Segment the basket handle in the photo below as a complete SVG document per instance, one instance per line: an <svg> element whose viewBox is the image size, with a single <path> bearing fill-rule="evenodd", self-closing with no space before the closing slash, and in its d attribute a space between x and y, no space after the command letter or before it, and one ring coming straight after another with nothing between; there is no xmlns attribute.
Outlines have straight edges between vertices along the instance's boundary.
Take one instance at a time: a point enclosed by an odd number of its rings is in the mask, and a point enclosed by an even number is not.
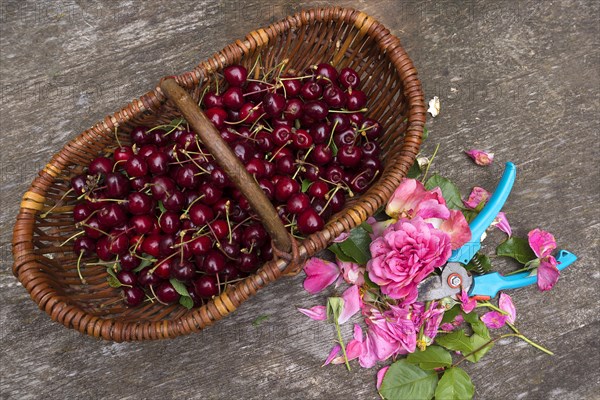
<svg viewBox="0 0 600 400"><path fill-rule="evenodd" d="M262 219L265 228L271 236L277 249L289 253L292 248L290 235L279 218L275 209L260 187L256 184L254 179L247 171L245 167L222 138L218 131L202 111L187 91L180 87L173 78L161 80L160 87L167 98L173 101L188 123L200 137L203 143L213 155L220 155L214 159L246 198L253 209Z"/></svg>

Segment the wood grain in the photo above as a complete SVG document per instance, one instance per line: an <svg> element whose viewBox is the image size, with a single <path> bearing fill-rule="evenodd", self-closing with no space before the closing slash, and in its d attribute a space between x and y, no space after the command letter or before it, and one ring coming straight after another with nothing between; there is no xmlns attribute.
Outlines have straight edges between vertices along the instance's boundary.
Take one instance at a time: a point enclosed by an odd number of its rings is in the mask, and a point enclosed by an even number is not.
<svg viewBox="0 0 600 400"><path fill-rule="evenodd" d="M249 31L291 14L300 7L289 1L193 2L180 0L167 2L0 1L0 112L1 168L0 209L2 269L0 275L1 394L3 399L125 398L268 399L376 399L374 372L354 366L350 373L338 366L319 368L334 342L333 327L308 320L294 309L324 303L324 295L309 296L301 289L302 277L281 280L263 291L219 323L201 333L166 341L115 344L94 340L51 321L43 311L38 310L11 274L10 235L21 196L46 161L74 136L131 99L149 90L162 76L183 72ZM557 286L547 294L528 287L511 292L518 311L517 324L525 334L557 353L549 357L515 340L501 341L480 363L464 365L477 386L476 399L597 399L600 366L598 334L599 228L599 123L597 114L600 104L598 2L590 0L524 1L383 1L375 2L327 2L359 8L378 19L399 36L418 69L428 97L439 95L442 103L441 115L429 121L430 138L423 149L427 155L441 142L435 169L459 183L464 195L472 185L493 189L504 161L515 161L520 176L504 209L518 236L538 226L554 233L561 246L579 255L579 261L564 271ZM487 170L472 165L461 152L472 147L495 151L497 164ZM251 324L259 315L270 315L259 326ZM351 325L344 326L345 337L351 337ZM502 237L492 232L488 244ZM305 2L307 6L325 2Z"/></svg>

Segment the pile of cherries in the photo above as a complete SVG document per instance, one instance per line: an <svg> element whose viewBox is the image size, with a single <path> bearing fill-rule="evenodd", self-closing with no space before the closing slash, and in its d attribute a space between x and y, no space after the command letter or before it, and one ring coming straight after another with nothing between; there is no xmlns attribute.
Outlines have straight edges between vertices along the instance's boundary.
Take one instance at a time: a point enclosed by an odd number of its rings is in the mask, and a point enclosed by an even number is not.
<svg viewBox="0 0 600 400"><path fill-rule="evenodd" d="M94 263L108 267L110 285L122 287L124 304L135 307L146 300L169 304L179 302L187 307L198 306L234 282L256 271L259 266L273 257L270 237L242 194L232 183L184 120L178 119L168 124L150 128L139 126L130 131L131 145L121 145L111 154L95 158L83 173L72 178L71 185L78 198L72 215L80 231L74 238L74 251L79 256L78 271L83 257L97 256L100 260ZM276 208L281 219L295 236L304 236L321 230L329 217L343 208L346 198L365 191L380 173L378 137L383 133L381 123L365 117L367 97L359 88L360 76L350 67L339 71L325 62L299 73L291 70L283 75L275 76L275 69L264 74L261 79L249 79L247 69L237 64L223 70L224 80L209 86L203 94L200 104L206 114Z"/></svg>

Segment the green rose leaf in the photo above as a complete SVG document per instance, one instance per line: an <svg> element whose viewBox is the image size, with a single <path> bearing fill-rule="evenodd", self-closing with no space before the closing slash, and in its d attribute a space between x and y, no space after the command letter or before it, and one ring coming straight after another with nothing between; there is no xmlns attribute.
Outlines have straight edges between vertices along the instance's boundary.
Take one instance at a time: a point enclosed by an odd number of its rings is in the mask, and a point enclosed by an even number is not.
<svg viewBox="0 0 600 400"><path fill-rule="evenodd" d="M510 257L517 260L520 264L526 264L537 257L530 247L527 239L516 237L511 237L499 245L496 249L496 254L499 256L503 256Z"/></svg>
<svg viewBox="0 0 600 400"><path fill-rule="evenodd" d="M334 141L331 141L330 145L331 151L332 149L332 154L334 157L336 156L338 152L338 148Z"/></svg>
<svg viewBox="0 0 600 400"><path fill-rule="evenodd" d="M428 138L429 134L428 128L424 127L423 132L423 136L422 140L424 141Z"/></svg>
<svg viewBox="0 0 600 400"><path fill-rule="evenodd" d="M307 180L309 179L304 179L301 184L301 192L305 193L312 184L314 182Z"/></svg>
<svg viewBox="0 0 600 400"><path fill-rule="evenodd" d="M452 209L461 209L463 204L462 203L461 196L460 192L454 183L447 179L437 174L433 174L424 185L427 190L431 190L438 186L441 189L443 197L445 198L447 206Z"/></svg>
<svg viewBox="0 0 600 400"><path fill-rule="evenodd" d="M181 282L174 278L171 278L169 281L177 292L177 293L181 295L181 296L190 297L190 295L185 285Z"/></svg>
<svg viewBox="0 0 600 400"><path fill-rule="evenodd" d="M408 355L406 360L410 363L419 365L422 370L431 370L443 367L448 367L452 365L452 358L450 353L445 349L439 346L432 345L427 347L424 351L417 351Z"/></svg>
<svg viewBox="0 0 600 400"><path fill-rule="evenodd" d="M453 367L446 370L439 382L435 394L435 400L461 400L472 399L474 392L474 386L468 374L460 368L456 367Z"/></svg>
<svg viewBox="0 0 600 400"><path fill-rule="evenodd" d="M461 313L461 309L459 305L456 305L444 312L441 323L452 323L457 315Z"/></svg>
<svg viewBox="0 0 600 400"><path fill-rule="evenodd" d="M471 336L467 336L464 330L453 331L453 332L436 337L435 342L439 345L449 350L460 351L466 358L468 360L472 362L477 362L493 347L493 343L490 343L489 340L476 333Z"/></svg>
<svg viewBox="0 0 600 400"><path fill-rule="evenodd" d="M433 371L425 371L415 365L411 364L403 359L392 364L385 374L380 390L380 394L387 400L403 400L407 399L420 400L428 400L433 398L438 381L437 374Z"/></svg>
<svg viewBox="0 0 600 400"><path fill-rule="evenodd" d="M491 338L489 330L485 324L480 318L478 314L474 312L466 313L462 312L465 321L469 323L473 331L473 332L486 339L490 340Z"/></svg>
<svg viewBox="0 0 600 400"><path fill-rule="evenodd" d="M418 162L415 160L408 172L407 174L407 178L416 179L421 175L421 171L422 172Z"/></svg>
<svg viewBox="0 0 600 400"><path fill-rule="evenodd" d="M194 304L194 303L191 297L183 296L181 296L179 300L179 304L185 307L189 310L189 309L193 308Z"/></svg>
<svg viewBox="0 0 600 400"><path fill-rule="evenodd" d="M346 254L345 254L341 248L339 243L333 243L328 249L334 253L337 257L340 260L346 262L355 262L353 258Z"/></svg>
<svg viewBox="0 0 600 400"><path fill-rule="evenodd" d="M154 262L151 256L145 253L143 253L141 257L143 258L139 266L134 269L133 272L138 272L152 264Z"/></svg>
<svg viewBox="0 0 600 400"><path fill-rule="evenodd" d="M361 265L365 265L371 257L369 247L371 240L369 233L366 230L359 226L351 230L350 235L347 239L339 244L340 248L345 254L349 256L357 263Z"/></svg>

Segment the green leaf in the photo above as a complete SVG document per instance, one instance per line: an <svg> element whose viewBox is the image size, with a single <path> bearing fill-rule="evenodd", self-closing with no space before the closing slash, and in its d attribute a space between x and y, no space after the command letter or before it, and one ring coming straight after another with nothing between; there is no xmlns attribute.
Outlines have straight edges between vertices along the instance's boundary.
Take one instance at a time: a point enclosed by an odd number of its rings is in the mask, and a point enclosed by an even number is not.
<svg viewBox="0 0 600 400"><path fill-rule="evenodd" d="M338 321L340 315L343 309L344 303L343 298L339 297L329 297L327 303L327 321L334 322Z"/></svg>
<svg viewBox="0 0 600 400"><path fill-rule="evenodd" d="M305 193L312 184L313 182L307 179L304 179L301 184L301 192Z"/></svg>
<svg viewBox="0 0 600 400"><path fill-rule="evenodd" d="M392 364L385 374L380 390L380 394L387 400L403 400L407 399L416 400L428 400L433 398L433 397L438 380L437 375L434 371L425 371L418 367L409 363L404 358Z"/></svg>
<svg viewBox="0 0 600 400"><path fill-rule="evenodd" d="M330 148L331 148L333 157L335 157L336 156L338 152L338 148L334 141L331 141Z"/></svg>
<svg viewBox="0 0 600 400"><path fill-rule="evenodd" d="M360 224L360 227L366 231L370 234L373 234L373 229L371 225L366 222L364 222Z"/></svg>
<svg viewBox="0 0 600 400"><path fill-rule="evenodd" d="M487 255L477 252L473 258L465 267L469 271L473 271L477 273L482 274L489 272L491 269L491 260Z"/></svg>
<svg viewBox="0 0 600 400"><path fill-rule="evenodd" d="M185 122L185 119L181 117L180 117L172 120L169 125L176 126L177 126Z"/></svg>
<svg viewBox="0 0 600 400"><path fill-rule="evenodd" d="M342 251L353 259L357 263L361 265L365 265L371 257L369 246L371 242L369 233L361 227L357 227L351 230L350 235L345 241L339 244Z"/></svg>
<svg viewBox="0 0 600 400"><path fill-rule="evenodd" d="M152 259L153 258L149 255L145 253L143 253L141 257L143 258L140 264L140 265L133 270L133 272L138 272L152 264L155 261L151 261Z"/></svg>
<svg viewBox="0 0 600 400"><path fill-rule="evenodd" d="M469 335L468 337L463 329L446 334L437 336L435 342L439 345L444 347L449 350L460 351L465 356L467 356L466 359L472 362L476 362L492 348L493 344L487 339L477 334Z"/></svg>
<svg viewBox="0 0 600 400"><path fill-rule="evenodd" d="M425 184L425 188L428 190L432 190L436 187L440 188L443 196L446 201L447 206L452 209L461 209L463 204L462 203L460 191L458 189L451 181L437 174L435 174L429 178Z"/></svg>
<svg viewBox="0 0 600 400"><path fill-rule="evenodd" d="M109 266L108 268L107 266L107 272L108 276L107 277L107 281L110 287L117 288L123 286L122 284L118 279L113 269Z"/></svg>
<svg viewBox="0 0 600 400"><path fill-rule="evenodd" d="M174 278L171 278L169 281L177 292L177 293L181 295L181 296L190 297L190 295L185 285L181 282Z"/></svg>
<svg viewBox="0 0 600 400"><path fill-rule="evenodd" d="M496 249L496 254L499 256L503 256L510 257L517 260L519 263L524 264L536 258L536 255L530 247L527 239L516 237L511 237L499 245Z"/></svg>
<svg viewBox="0 0 600 400"><path fill-rule="evenodd" d="M328 249L334 253L337 257L340 260L344 262L353 262L355 261L351 257L344 253L339 244L340 243L333 243Z"/></svg>
<svg viewBox="0 0 600 400"><path fill-rule="evenodd" d="M407 178L411 178L414 179L418 178L421 174L422 171L416 159L407 173Z"/></svg>
<svg viewBox="0 0 600 400"><path fill-rule="evenodd" d="M489 330L485 324L480 318L478 314L474 312L466 313L462 312L463 317L466 322L469 323L473 331L473 332L486 339L490 340L491 338Z"/></svg>
<svg viewBox="0 0 600 400"><path fill-rule="evenodd" d="M179 304L189 309L193 308L194 304L194 303L191 297L183 296L181 296L179 300Z"/></svg>
<svg viewBox="0 0 600 400"><path fill-rule="evenodd" d="M257 326L258 326L263 322L269 319L269 315L259 315L252 323L252 325L256 327Z"/></svg>
<svg viewBox="0 0 600 400"><path fill-rule="evenodd" d="M424 141L428 138L429 134L428 128L424 127L423 132L423 136L422 140Z"/></svg>
<svg viewBox="0 0 600 400"><path fill-rule="evenodd" d="M433 345L428 347L423 351L417 351L408 355L407 360L410 363L419 365L422 370L432 370L436 368L447 367L452 366L452 358L450 353L445 348Z"/></svg>
<svg viewBox="0 0 600 400"><path fill-rule="evenodd" d="M456 367L453 367L446 370L439 382L435 394L435 400L463 400L472 399L475 388L468 374L460 368Z"/></svg>
<svg viewBox="0 0 600 400"><path fill-rule="evenodd" d="M457 315L461 312L461 309L459 305L456 305L444 312L441 323L452 323Z"/></svg>
<svg viewBox="0 0 600 400"><path fill-rule="evenodd" d="M158 201L158 206L161 213L161 214L166 212L167 211L162 202L163 201Z"/></svg>

